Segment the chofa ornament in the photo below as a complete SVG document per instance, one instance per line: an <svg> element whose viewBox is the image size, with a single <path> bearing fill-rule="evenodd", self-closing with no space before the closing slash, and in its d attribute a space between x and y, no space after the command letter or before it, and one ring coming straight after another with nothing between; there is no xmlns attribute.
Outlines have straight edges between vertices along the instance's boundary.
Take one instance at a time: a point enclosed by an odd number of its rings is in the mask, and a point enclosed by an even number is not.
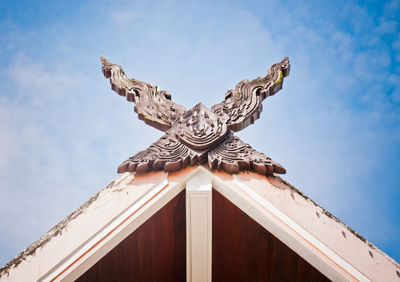
<svg viewBox="0 0 400 282"><path fill-rule="evenodd" d="M258 119L262 110L262 101L282 89L283 79L289 74L290 66L288 56L280 62L271 66L266 76L252 80L244 80L238 83L234 90L229 90L225 96L225 100L209 109L201 102L189 110L171 101L171 95L166 91L161 90L151 84L127 77L120 66L113 64L101 57L103 75L109 79L113 90L121 96L125 96L128 101L135 103L135 111L145 123L165 132L166 134L145 150L138 153L122 163L118 169L118 173L131 172L142 173L153 170L177 171L187 166L207 163L211 169L219 169L229 173L237 173L242 170L251 170L261 174L286 173L285 168L262 153L258 152L235 136L233 132L240 131Z"/></svg>

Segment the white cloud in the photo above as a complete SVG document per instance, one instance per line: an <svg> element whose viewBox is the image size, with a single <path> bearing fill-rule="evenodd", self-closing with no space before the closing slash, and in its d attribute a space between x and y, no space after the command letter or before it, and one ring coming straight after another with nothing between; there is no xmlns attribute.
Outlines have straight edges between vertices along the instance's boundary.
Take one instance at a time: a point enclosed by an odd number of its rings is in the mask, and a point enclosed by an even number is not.
<svg viewBox="0 0 400 282"><path fill-rule="evenodd" d="M138 16L134 13L130 11L121 11L117 12L114 12L110 14L110 18L118 24L128 25L133 23L133 20L138 18Z"/></svg>

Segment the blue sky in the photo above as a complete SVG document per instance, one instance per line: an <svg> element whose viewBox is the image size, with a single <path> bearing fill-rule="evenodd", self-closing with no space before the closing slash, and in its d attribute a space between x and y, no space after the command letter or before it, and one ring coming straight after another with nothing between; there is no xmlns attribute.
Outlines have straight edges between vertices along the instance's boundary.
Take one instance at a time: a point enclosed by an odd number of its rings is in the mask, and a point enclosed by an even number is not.
<svg viewBox="0 0 400 282"><path fill-rule="evenodd" d="M140 1L5 1L0 3L0 209L0 264L3 265L116 177L116 168L123 160L154 142L163 133L141 123L133 111L133 106L110 90L109 82L102 76L100 69L100 55L123 66L127 75L156 84L172 93L173 100L189 108L201 101L209 107L221 101L226 91L245 78L251 79L265 74L271 64L279 61L286 55L290 57L292 67L282 92L264 101L264 111L258 121L238 134L242 139L280 163L287 169L287 180L395 259L400 261L400 128L400 1L305 1L301 4L297 1L197 1Z"/></svg>

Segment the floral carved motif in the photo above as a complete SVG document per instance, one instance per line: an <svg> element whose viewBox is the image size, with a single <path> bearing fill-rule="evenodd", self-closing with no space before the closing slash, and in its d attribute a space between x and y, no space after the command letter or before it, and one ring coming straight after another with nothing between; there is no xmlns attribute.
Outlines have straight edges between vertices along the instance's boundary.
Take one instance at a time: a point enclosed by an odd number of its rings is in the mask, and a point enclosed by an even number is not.
<svg viewBox="0 0 400 282"><path fill-rule="evenodd" d="M138 153L133 156L121 164L118 169L118 173L128 172L126 171L142 173L152 170L176 171L187 166L190 162L193 154L189 148L184 145L177 139L170 135L165 135L145 150Z"/></svg>
<svg viewBox="0 0 400 282"><path fill-rule="evenodd" d="M231 134L215 148L208 153L208 164L211 169L221 169L232 174L237 173L242 170L252 170L260 174L270 174L277 173L282 174L286 173L285 169L281 165L274 161L264 154L256 151L249 145L240 140L240 139L232 134Z"/></svg>
<svg viewBox="0 0 400 282"><path fill-rule="evenodd" d="M173 124L172 130L179 140L186 145L194 149L203 150L212 147L221 141L227 135L227 126L223 119L210 110L201 103L200 103L187 112L186 114L176 119Z"/></svg>

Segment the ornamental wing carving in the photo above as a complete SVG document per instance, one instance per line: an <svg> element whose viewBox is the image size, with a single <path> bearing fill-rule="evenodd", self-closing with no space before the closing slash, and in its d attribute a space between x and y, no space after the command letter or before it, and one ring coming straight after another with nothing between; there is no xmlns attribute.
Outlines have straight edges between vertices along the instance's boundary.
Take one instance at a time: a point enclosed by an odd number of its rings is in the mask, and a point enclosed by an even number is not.
<svg viewBox="0 0 400 282"><path fill-rule="evenodd" d="M145 123L163 131L167 131L172 125L172 121L178 117L186 113L186 108L171 101L171 95L166 91L157 89L158 87L145 82L140 81L134 78L130 79L126 76L121 66L110 63L106 58L101 57L103 75L109 79L113 90L121 96L125 96L128 101L135 103L135 111L138 115L140 119L145 121Z"/></svg>
<svg viewBox="0 0 400 282"><path fill-rule="evenodd" d="M190 164L193 157L193 152L172 135L166 134L145 150L138 153L131 157L120 165L118 169L118 173L131 172L135 172L142 173L153 170L164 170L168 172L180 170Z"/></svg>
<svg viewBox="0 0 400 282"><path fill-rule="evenodd" d="M282 61L271 66L266 76L249 81L250 80L243 80L237 84L234 90L230 90L226 93L224 101L214 106L210 109L223 118L227 124L228 128L235 132L243 129L258 119L262 110L262 101L269 96L272 96L282 88L283 78L289 74L290 66L288 57L285 57Z"/></svg>
<svg viewBox="0 0 400 282"><path fill-rule="evenodd" d="M136 104L135 109L141 119L146 123L159 129L165 131L165 135L154 143L147 149L136 154L121 164L118 169L118 173L131 172L143 173L152 170L177 171L189 165L208 163L210 169L220 169L230 173L237 173L242 170L252 170L261 174L286 173L285 169L265 155L257 151L233 135L233 131L238 131L253 123L259 116L262 109L262 101L267 97L273 95L282 88L283 78L289 74L290 65L287 57L270 68L266 76L249 81L245 80L238 83L235 89L227 92L225 101L212 107L210 111L202 102L187 111L183 106L173 103L168 92L159 90L156 86L134 79L128 79L121 67L111 63L102 57L102 70L105 77L110 79L112 89L120 95L125 96L127 100Z"/></svg>
<svg viewBox="0 0 400 282"><path fill-rule="evenodd" d="M243 142L236 136L230 134L226 139L208 153L208 164L211 169L218 169L233 174L243 170L252 170L257 173L265 175L266 174L272 174L274 173L283 174L287 172L281 165L274 161L264 154L255 150L248 144Z"/></svg>

